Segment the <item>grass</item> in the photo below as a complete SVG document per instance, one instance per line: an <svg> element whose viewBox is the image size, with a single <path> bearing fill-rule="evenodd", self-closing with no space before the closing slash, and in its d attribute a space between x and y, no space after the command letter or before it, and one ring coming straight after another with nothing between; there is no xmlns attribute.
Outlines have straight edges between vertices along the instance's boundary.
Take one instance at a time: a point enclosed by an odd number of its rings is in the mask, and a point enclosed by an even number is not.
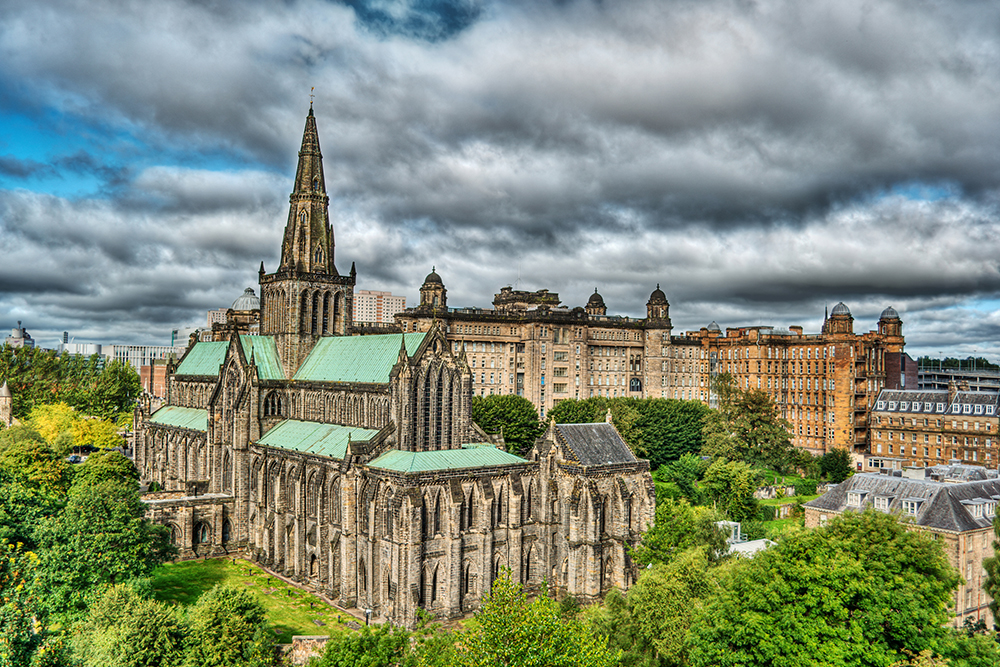
<svg viewBox="0 0 1000 667"><path fill-rule="evenodd" d="M760 500L760 505L765 506L776 506L788 504L794 504L800 502L804 503L820 497L818 493L817 495L799 496L795 496Z"/></svg>
<svg viewBox="0 0 1000 667"><path fill-rule="evenodd" d="M780 519L763 523L765 530L765 536L769 539L779 541L784 534L796 531L804 525L803 517L794 517L792 518Z"/></svg>
<svg viewBox="0 0 1000 667"><path fill-rule="evenodd" d="M156 599L183 605L192 605L201 594L219 583L249 590L264 607L279 643L290 643L293 635L337 635L347 631L346 623L355 618L330 606L313 595L304 592L269 574L250 562L238 558L234 563L229 558L189 561L164 564L151 577Z"/></svg>

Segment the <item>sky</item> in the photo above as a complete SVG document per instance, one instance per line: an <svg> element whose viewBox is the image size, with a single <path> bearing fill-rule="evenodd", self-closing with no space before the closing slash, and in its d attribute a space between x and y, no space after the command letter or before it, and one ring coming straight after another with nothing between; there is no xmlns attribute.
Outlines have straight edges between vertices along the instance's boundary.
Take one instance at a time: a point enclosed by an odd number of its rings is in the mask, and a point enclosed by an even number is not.
<svg viewBox="0 0 1000 667"><path fill-rule="evenodd" d="M856 332L872 330L886 305L900 312L910 355L1000 356L1000 3L869 0L523 0L239 0L0 0L0 331L22 324L42 346L54 346L63 330L79 342L169 344L171 329L205 324L205 310L227 307L257 280L257 268L276 269L298 149L312 88L336 239L336 265L345 274L356 261L359 289L389 290L416 304L419 286L432 267L444 278L450 306L489 306L501 286L558 292L565 305L582 306L597 287L613 315L645 316L645 302L658 283L667 295L675 334L705 326L798 325L817 333L825 310L843 300L853 311Z"/></svg>

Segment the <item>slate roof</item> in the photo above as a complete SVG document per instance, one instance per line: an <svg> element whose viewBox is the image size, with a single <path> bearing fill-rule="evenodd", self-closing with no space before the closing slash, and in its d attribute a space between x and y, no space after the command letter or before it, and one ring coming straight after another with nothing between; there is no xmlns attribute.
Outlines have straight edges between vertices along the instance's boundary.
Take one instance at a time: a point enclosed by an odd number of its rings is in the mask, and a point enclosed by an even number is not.
<svg viewBox="0 0 1000 667"><path fill-rule="evenodd" d="M216 342L198 342L186 354L175 375L204 376L217 376L227 353L229 343L224 341Z"/></svg>
<svg viewBox="0 0 1000 667"><path fill-rule="evenodd" d="M997 392L963 391L956 392L954 400L950 402L948 390L939 389L937 390L882 390L876 400L874 411L881 412L925 414L968 415L992 415L997 414L997 407L1000 396ZM990 406L993 410L976 412L974 408L967 413L964 406Z"/></svg>
<svg viewBox="0 0 1000 667"><path fill-rule="evenodd" d="M390 371L398 359L401 339L405 339L407 353L411 357L423 341L426 333L325 337L321 338L294 376L294 380L329 382L388 383Z"/></svg>
<svg viewBox="0 0 1000 667"><path fill-rule="evenodd" d="M557 424L556 428L561 440L571 451L574 458L583 466L591 466L626 463L636 463L637 459L612 425L607 423L589 423L587 424Z"/></svg>
<svg viewBox="0 0 1000 667"><path fill-rule="evenodd" d="M259 378L263 380L281 380L285 379L283 368L279 359L274 338L270 336L256 336L240 335L240 341L244 355L248 361L253 357L258 373Z"/></svg>
<svg viewBox="0 0 1000 667"><path fill-rule="evenodd" d="M150 416L150 422L164 425L206 432L207 428L208 418L207 410L175 406L164 406Z"/></svg>
<svg viewBox="0 0 1000 667"><path fill-rule="evenodd" d="M369 467L405 473L417 473L434 471L522 464L529 463L525 459L498 449L491 445L479 443L463 445L461 449L426 451L418 452L391 450L369 463Z"/></svg>
<svg viewBox="0 0 1000 667"><path fill-rule="evenodd" d="M331 424L293 420L284 420L270 430L257 441L261 445L340 459L345 457L349 441L367 441L379 431L372 429L364 429Z"/></svg>
<svg viewBox="0 0 1000 667"><path fill-rule="evenodd" d="M903 512L903 501L920 500L919 508L914 516L902 515L912 519L914 524L942 531L959 532L987 528L992 525L993 513L979 517L973 516L972 507L978 498L980 502L996 502L1000 497L1000 480L995 478L957 483L935 481L929 478L918 479L873 473L859 473L833 488L821 497L804 504L808 508L838 512L851 511L862 511L865 507L873 505L876 497L889 499L887 512ZM854 491L866 493L860 506L848 504L848 494ZM925 470L945 472L949 466L936 466ZM954 466L959 469L972 466Z"/></svg>

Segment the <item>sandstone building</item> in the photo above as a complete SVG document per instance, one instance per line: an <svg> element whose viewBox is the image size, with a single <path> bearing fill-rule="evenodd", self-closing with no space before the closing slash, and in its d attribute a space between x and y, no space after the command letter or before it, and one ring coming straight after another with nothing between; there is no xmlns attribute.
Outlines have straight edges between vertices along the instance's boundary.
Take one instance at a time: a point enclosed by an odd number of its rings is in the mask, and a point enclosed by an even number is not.
<svg viewBox="0 0 1000 667"><path fill-rule="evenodd" d="M523 459L499 448L470 421L473 375L469 351L452 344L439 324L395 334L352 335L355 269L341 275L334 262L334 243L315 116L309 109L278 267L270 274L260 267L259 335L247 335L245 318L231 318L224 329L213 327L212 340L195 342L167 374L165 405L153 411L148 397L136 411L135 461L142 480L162 490L145 495L150 517L171 527L174 541L186 556L244 551L264 564L329 595L345 606L373 609L375 616L411 626L420 607L442 618L472 611L503 566L530 590L547 580L549 587L590 601L613 587L628 588L635 574L627 551L653 519L654 497L648 462L635 458L611 424L552 425Z"/></svg>
<svg viewBox="0 0 1000 667"><path fill-rule="evenodd" d="M964 579L955 594L954 627L961 628L966 620L973 622L981 620L990 628L994 623L989 607L990 599L983 589L986 574L982 564L985 559L993 556L993 523L1000 494L1000 484L995 471L976 466L951 464L924 468L913 468L856 474L818 498L805 504L805 526L811 528L822 525L832 517L850 511L863 511L870 506L877 511L898 514L910 529L929 532L944 542L944 551L950 563Z"/></svg>

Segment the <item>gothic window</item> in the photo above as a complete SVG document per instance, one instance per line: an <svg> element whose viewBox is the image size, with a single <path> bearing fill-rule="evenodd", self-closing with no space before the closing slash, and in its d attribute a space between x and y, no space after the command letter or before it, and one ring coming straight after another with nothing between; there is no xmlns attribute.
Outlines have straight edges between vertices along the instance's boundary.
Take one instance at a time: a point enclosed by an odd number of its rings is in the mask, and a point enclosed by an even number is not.
<svg viewBox="0 0 1000 667"><path fill-rule="evenodd" d="M359 563L360 592L364 593L367 592L367 573L364 559L362 558Z"/></svg>
<svg viewBox="0 0 1000 667"><path fill-rule="evenodd" d="M318 265L322 265L323 261L323 252L322 248L317 248L314 254L314 262Z"/></svg>
<svg viewBox="0 0 1000 667"><path fill-rule="evenodd" d="M232 478L233 474L232 465L232 459L231 455L228 451L224 454L223 465L222 480L223 492L228 493L232 492L232 485L233 487Z"/></svg>
<svg viewBox="0 0 1000 667"><path fill-rule="evenodd" d="M463 586L464 594L468 595L473 593L472 578L472 567L470 562L465 565L464 573Z"/></svg>
<svg viewBox="0 0 1000 667"><path fill-rule="evenodd" d="M338 478L331 484L331 488L329 498L329 520L331 523L338 524L340 523L340 482Z"/></svg>
<svg viewBox="0 0 1000 667"><path fill-rule="evenodd" d="M331 333L331 328L329 319L330 313L331 300L330 293L328 292L324 294L322 310L322 333L327 334Z"/></svg>
<svg viewBox="0 0 1000 667"><path fill-rule="evenodd" d="M432 605L437 601L438 587L438 569L435 565L433 572L431 580L430 601Z"/></svg>
<svg viewBox="0 0 1000 667"><path fill-rule="evenodd" d="M195 532L195 544L207 544L210 540L210 530L209 525L205 522L201 522L196 525Z"/></svg>
<svg viewBox="0 0 1000 667"><path fill-rule="evenodd" d="M435 535L442 533L441 532L442 496L440 493L435 501L433 520L433 531Z"/></svg>
<svg viewBox="0 0 1000 667"><path fill-rule="evenodd" d="M430 535L429 516L429 498L425 495L421 508L421 533L422 539L428 539Z"/></svg>
<svg viewBox="0 0 1000 667"><path fill-rule="evenodd" d="M302 225L306 224L307 216L306 212L304 209L300 211L299 216L299 220Z"/></svg>
<svg viewBox="0 0 1000 667"><path fill-rule="evenodd" d="M318 328L318 319L319 315L318 311L319 305L319 296L318 292L314 292L312 296L311 317L311 332L314 336L319 333Z"/></svg>
<svg viewBox="0 0 1000 667"><path fill-rule="evenodd" d="M313 193L314 192L319 192L320 190L320 183L318 178L314 178L312 184Z"/></svg>
<svg viewBox="0 0 1000 667"><path fill-rule="evenodd" d="M310 559L310 563L309 567L310 577L314 578L318 576L318 560L315 555L311 555Z"/></svg>
<svg viewBox="0 0 1000 667"><path fill-rule="evenodd" d="M231 523L228 518L224 518L222 524L222 543L224 544L230 541L231 537Z"/></svg>

